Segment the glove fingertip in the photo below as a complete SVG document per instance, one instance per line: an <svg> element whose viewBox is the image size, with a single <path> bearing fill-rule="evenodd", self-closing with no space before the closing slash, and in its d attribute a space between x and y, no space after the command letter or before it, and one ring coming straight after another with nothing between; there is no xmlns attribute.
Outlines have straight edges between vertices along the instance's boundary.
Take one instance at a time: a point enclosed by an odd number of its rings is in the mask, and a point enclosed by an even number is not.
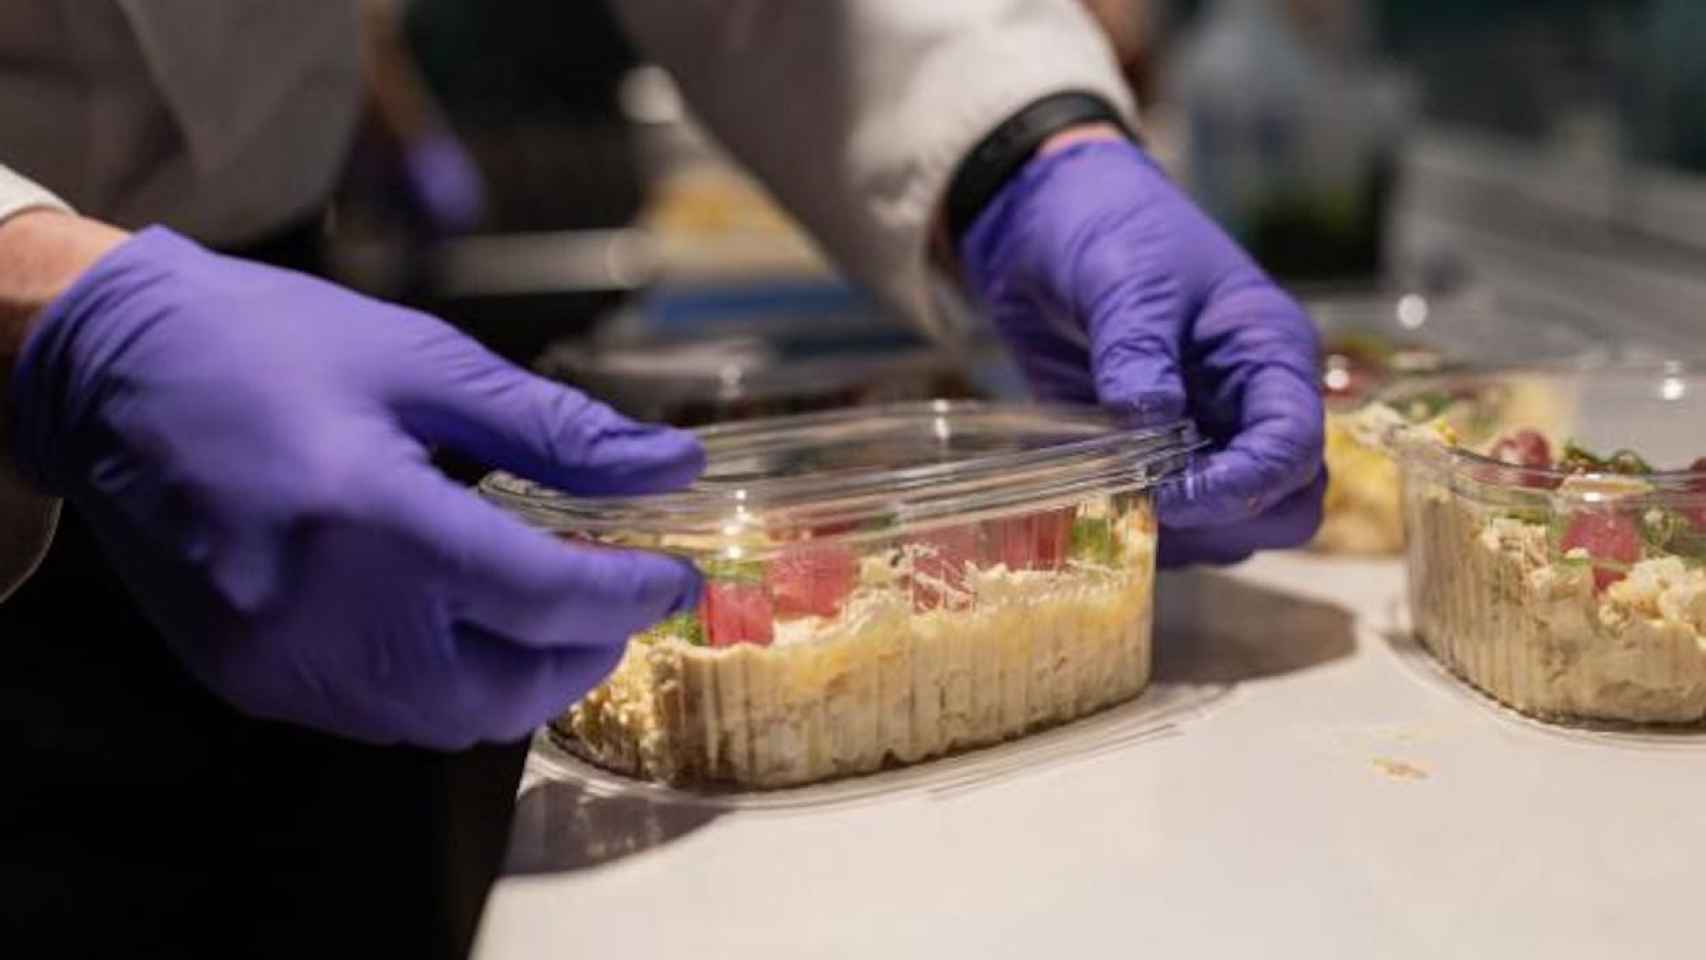
<svg viewBox="0 0 1706 960"><path fill-rule="evenodd" d="M1145 426L1166 423L1180 419L1185 413L1186 403L1182 391L1165 387L1156 387L1102 396L1102 405L1111 412L1122 422L1134 426Z"/></svg>
<svg viewBox="0 0 1706 960"><path fill-rule="evenodd" d="M566 583L579 585L583 602L592 604L621 624L621 631L641 629L667 617L693 608L697 605L703 586L702 576L692 562L681 556L648 550L599 546L574 546L561 557L563 565L557 575Z"/></svg>
<svg viewBox="0 0 1706 960"><path fill-rule="evenodd" d="M658 620L697 608L703 589L703 577L691 562L681 557L654 553L635 553L636 581L642 585L642 605L648 613L655 611Z"/></svg>
<svg viewBox="0 0 1706 960"><path fill-rule="evenodd" d="M624 492L660 492L679 489L691 484L706 468L706 453L698 438L690 432L669 427L647 427L599 445L599 459L610 477L626 474L623 478Z"/></svg>
<svg viewBox="0 0 1706 960"><path fill-rule="evenodd" d="M1186 411L1186 396L1176 365L1167 357L1128 358L1124 363L1103 361L1098 367L1095 378L1097 396L1102 406L1131 425L1150 425L1180 419Z"/></svg>
<svg viewBox="0 0 1706 960"><path fill-rule="evenodd" d="M567 395L580 402L566 406L559 416L561 434L552 448L556 455L553 466L568 490L581 495L645 494L678 490L692 483L704 470L706 457L702 444L694 433L670 426L637 421L594 399L575 392Z"/></svg>

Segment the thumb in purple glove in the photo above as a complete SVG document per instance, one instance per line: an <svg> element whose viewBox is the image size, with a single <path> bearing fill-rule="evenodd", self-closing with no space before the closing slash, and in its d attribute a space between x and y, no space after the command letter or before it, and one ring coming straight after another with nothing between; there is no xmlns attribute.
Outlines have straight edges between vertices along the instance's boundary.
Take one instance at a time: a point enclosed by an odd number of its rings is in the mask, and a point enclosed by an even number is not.
<svg viewBox="0 0 1706 960"><path fill-rule="evenodd" d="M961 240L960 252L968 279L1041 397L1070 402L1098 402L1142 423L1189 415L1216 447L1196 469L1160 492L1162 563L1236 562L1259 550L1306 543L1319 524L1325 477L1322 461L1323 413L1316 377L1318 335L1306 315L1234 243L1178 191L1140 149L1126 141L1102 140L1044 153L1031 161L987 206Z"/></svg>
<svg viewBox="0 0 1706 960"><path fill-rule="evenodd" d="M633 423L579 394L512 367L434 318L363 298L310 278L216 255L157 227L120 244L47 308L20 358L14 382L17 459L34 484L77 501L138 600L179 656L214 692L245 711L365 740L450 748L523 736L604 678L634 632L695 602L701 583L689 563L662 555L572 546L536 530L444 479L428 464L426 446L434 443L580 494L634 493L682 487L702 469L703 454L691 434Z"/></svg>

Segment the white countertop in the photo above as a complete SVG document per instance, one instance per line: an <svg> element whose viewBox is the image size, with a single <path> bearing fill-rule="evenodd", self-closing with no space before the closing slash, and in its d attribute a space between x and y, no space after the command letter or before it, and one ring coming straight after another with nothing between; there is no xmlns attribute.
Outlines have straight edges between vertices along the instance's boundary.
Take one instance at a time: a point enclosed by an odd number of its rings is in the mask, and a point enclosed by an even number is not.
<svg viewBox="0 0 1706 960"><path fill-rule="evenodd" d="M892 792L850 785L760 807L682 800L660 790L617 791L606 777L579 781L538 753L519 805L508 874L494 888L474 955L483 960L575 956L747 958L1157 956L1354 958L1692 956L1701 948L1697 852L1706 851L1706 736L1647 737L1555 730L1521 719L1458 687L1393 629L1402 591L1401 566L1274 554L1232 572L1164 576L1154 696L1114 715L954 761L883 775Z"/></svg>

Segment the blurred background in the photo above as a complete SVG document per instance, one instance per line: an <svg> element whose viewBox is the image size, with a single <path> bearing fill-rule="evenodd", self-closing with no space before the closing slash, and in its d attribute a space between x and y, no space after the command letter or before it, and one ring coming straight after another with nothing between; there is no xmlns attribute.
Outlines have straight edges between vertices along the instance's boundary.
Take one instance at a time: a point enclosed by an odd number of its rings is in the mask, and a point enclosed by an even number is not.
<svg viewBox="0 0 1706 960"><path fill-rule="evenodd" d="M1690 0L1082 0L1106 27L1143 107L1147 144L1215 217L1321 316L1385 326L1419 327L1417 305L1457 306L1571 330L1627 353L1695 353L1706 296L1706 5ZM1003 395L1023 388L968 309L957 341L926 345L838 278L807 237L692 123L667 75L636 58L602 5L520 0L490 6L447 0L367 0L369 117L335 207L335 272L354 286L436 310L513 359L590 388L635 414L683 423L916 395ZM1518 360L1532 338L1514 333L1498 340Z"/></svg>

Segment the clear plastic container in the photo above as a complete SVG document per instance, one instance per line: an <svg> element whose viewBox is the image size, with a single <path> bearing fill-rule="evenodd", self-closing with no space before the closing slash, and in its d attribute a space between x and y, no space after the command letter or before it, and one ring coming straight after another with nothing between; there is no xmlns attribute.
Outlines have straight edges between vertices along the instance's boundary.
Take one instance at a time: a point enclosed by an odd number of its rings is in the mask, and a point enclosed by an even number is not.
<svg viewBox="0 0 1706 960"><path fill-rule="evenodd" d="M708 288L664 287L608 317L595 341L565 341L552 345L534 364L542 374L574 385L636 419L691 426L877 404L928 400L983 398L987 391L974 381L990 344L963 344L957 349L935 343L886 317L868 297L840 283L795 281Z"/></svg>
<svg viewBox="0 0 1706 960"><path fill-rule="evenodd" d="M881 343L847 346L802 357L758 336L586 347L556 346L537 364L542 373L574 385L636 419L692 427L739 420L944 397L971 398L977 392L955 357L946 351L918 344Z"/></svg>
<svg viewBox="0 0 1706 960"><path fill-rule="evenodd" d="M1199 441L1187 425L1125 431L1093 410L937 402L745 422L703 429L709 468L697 485L686 492L621 500L572 499L507 475L493 474L481 486L487 496L564 537L675 553L691 558L707 578L701 606L636 637L614 674L553 726L572 752L612 770L669 783L783 787L872 771L997 742L1082 716L1136 696L1148 683L1155 542L1153 490L1186 466Z"/></svg>
<svg viewBox="0 0 1706 960"><path fill-rule="evenodd" d="M1540 719L1692 724L1706 718L1706 477L1697 458L1706 452L1706 375L1672 366L1448 376L1406 385L1382 399L1389 407L1414 420L1444 411L1425 428L1389 427L1384 433L1401 471L1411 621L1423 645L1450 669L1502 703Z"/></svg>
<svg viewBox="0 0 1706 960"><path fill-rule="evenodd" d="M1478 291L1440 297L1398 289L1383 291L1318 293L1303 302L1323 335L1322 379L1328 409L1326 455L1329 477L1322 527L1312 546L1322 552L1365 555L1397 554L1403 549L1403 529L1399 511L1397 472L1389 458L1357 441L1344 419L1378 392L1404 379L1455 370L1509 368L1515 366L1592 366L1604 363L1608 352L1603 344L1562 317L1526 310Z"/></svg>

